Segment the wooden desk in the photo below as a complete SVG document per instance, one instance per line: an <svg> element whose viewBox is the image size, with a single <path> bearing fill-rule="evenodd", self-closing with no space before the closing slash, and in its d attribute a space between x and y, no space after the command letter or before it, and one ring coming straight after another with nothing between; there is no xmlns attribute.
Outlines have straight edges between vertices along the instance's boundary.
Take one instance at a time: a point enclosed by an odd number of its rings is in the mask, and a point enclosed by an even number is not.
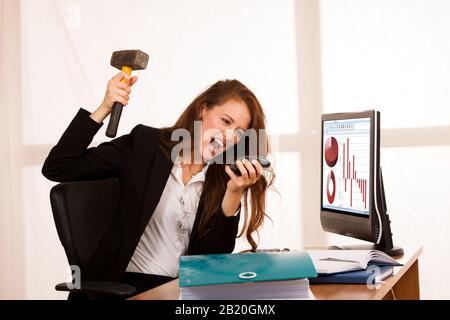
<svg viewBox="0 0 450 320"><path fill-rule="evenodd" d="M422 251L422 247L406 247L404 250L405 254L395 259L404 265L400 267L394 267L394 275L386 279L384 284L380 284L379 289L369 289L366 285L360 284L356 285L350 284L325 284L311 285L311 289L317 300L371 300L394 299L393 291L396 299L400 300L415 299L420 299L418 263L418 259ZM129 299L132 300L178 300L179 292L179 284L177 279Z"/></svg>

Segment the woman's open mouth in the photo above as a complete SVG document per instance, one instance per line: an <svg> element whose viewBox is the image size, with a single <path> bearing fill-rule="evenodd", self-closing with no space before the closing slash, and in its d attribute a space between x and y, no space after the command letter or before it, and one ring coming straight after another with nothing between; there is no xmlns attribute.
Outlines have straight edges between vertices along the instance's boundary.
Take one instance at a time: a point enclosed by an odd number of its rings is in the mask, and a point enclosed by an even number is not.
<svg viewBox="0 0 450 320"><path fill-rule="evenodd" d="M224 149L224 145L223 140L215 136L212 136L209 145L211 148L211 152L212 156L214 156L218 154Z"/></svg>

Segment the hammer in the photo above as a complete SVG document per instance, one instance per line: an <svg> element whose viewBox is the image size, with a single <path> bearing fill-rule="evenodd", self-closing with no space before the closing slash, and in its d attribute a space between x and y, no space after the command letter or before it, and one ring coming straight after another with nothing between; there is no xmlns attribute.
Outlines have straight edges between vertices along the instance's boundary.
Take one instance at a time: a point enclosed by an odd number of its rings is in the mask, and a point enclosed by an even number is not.
<svg viewBox="0 0 450 320"><path fill-rule="evenodd" d="M123 50L119 51L113 52L111 59L111 65L116 68L126 73L131 76L132 70L142 70L146 69L149 59L149 55L139 50ZM119 123L121 115L123 109L123 105L119 102L115 102L113 106L111 115L107 129L106 134L107 137L113 138L116 136ZM127 82L127 79L122 79L122 82Z"/></svg>

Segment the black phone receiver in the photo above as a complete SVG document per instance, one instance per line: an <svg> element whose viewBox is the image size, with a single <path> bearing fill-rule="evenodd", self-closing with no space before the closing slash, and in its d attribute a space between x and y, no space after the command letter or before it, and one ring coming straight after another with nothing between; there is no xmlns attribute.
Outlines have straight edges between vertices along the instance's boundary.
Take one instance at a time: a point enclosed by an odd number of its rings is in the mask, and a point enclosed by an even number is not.
<svg viewBox="0 0 450 320"><path fill-rule="evenodd" d="M265 170L271 166L271 162L262 155L257 153L257 148L252 148L249 143L258 143L255 130L250 129L245 132L241 129L237 129L236 132L238 136L239 140L235 145L225 150L211 161L211 163L224 164L229 164L231 169L237 176L241 176L241 173L236 163L239 159L241 161L245 159L250 161L257 160Z"/></svg>
<svg viewBox="0 0 450 320"><path fill-rule="evenodd" d="M261 165L264 169L269 168L271 164L269 160L262 156L246 156L244 157L236 160L236 161L240 160L241 161L245 159L249 160L250 161L257 160ZM241 176L241 173L238 166L237 166L236 162L230 165L230 169L234 172L232 173L236 174L237 176Z"/></svg>

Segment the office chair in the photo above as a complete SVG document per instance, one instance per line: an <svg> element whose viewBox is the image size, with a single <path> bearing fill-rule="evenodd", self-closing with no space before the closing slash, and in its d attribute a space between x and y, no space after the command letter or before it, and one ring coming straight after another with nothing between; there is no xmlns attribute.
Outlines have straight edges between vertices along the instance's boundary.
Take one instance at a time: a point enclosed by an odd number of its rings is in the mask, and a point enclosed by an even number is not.
<svg viewBox="0 0 450 320"><path fill-rule="evenodd" d="M63 246L70 266L78 266L82 274L94 252L112 224L118 207L120 184L118 179L108 179L110 180L88 181L62 183L53 187L50 192L50 198L53 215L58 235ZM63 283L56 285L55 290L69 292L75 296L92 297L96 299L119 298L126 298L137 292L134 287L121 283L98 281L81 281L79 287L74 287L75 274L71 283Z"/></svg>

